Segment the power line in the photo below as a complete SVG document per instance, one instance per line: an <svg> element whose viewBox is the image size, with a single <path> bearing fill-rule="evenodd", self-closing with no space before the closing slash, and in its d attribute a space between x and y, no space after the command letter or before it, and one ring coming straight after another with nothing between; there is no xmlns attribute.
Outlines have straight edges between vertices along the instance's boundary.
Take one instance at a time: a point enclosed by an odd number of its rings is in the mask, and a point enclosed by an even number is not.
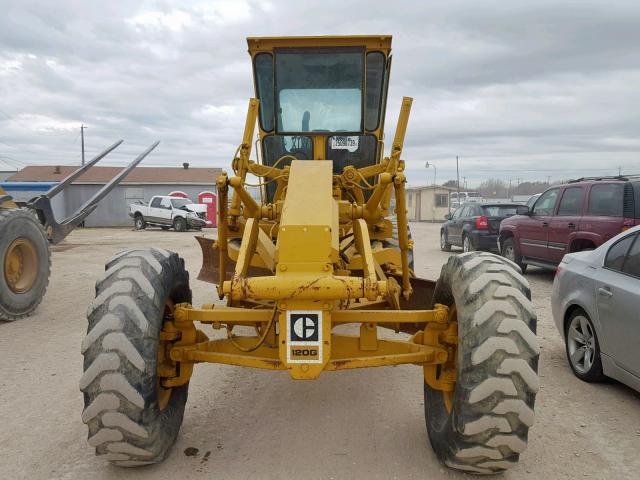
<svg viewBox="0 0 640 480"><path fill-rule="evenodd" d="M0 155L0 160L6 164L12 166L17 169L20 169L26 166L26 164L18 160L8 156L2 155Z"/></svg>
<svg viewBox="0 0 640 480"><path fill-rule="evenodd" d="M24 165L26 165L26 162L23 161L11 156L4 154L0 154L0 157L10 159L18 163L20 163Z"/></svg>

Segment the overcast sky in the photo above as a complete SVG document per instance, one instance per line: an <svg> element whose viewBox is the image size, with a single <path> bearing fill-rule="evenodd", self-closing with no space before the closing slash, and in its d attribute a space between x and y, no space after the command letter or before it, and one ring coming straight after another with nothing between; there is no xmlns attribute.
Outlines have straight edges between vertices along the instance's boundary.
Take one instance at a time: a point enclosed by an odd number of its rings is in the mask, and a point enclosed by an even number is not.
<svg viewBox="0 0 640 480"><path fill-rule="evenodd" d="M123 137L126 143L103 163L122 165L157 138L163 143L144 163L150 165L228 166L242 133L247 104L253 89L245 37L267 35L392 34L394 55L387 119L387 135L392 137L402 95L415 97L403 158L407 161L410 185L433 182L433 169L425 170L425 161L436 164L438 181L455 178L455 156L459 154L461 171L472 186L485 177L559 180L584 175L640 173L640 1L561 2L557 0L468 2L364 1L169 1L147 2L117 1L0 1L0 168L30 164L72 164L80 162L79 125L85 122L87 157Z"/></svg>

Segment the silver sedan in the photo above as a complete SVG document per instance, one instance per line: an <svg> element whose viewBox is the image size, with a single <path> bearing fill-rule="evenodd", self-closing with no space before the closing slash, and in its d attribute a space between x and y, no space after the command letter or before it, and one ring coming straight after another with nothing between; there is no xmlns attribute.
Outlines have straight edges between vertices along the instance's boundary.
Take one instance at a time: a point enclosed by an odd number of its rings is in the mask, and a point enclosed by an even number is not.
<svg viewBox="0 0 640 480"><path fill-rule="evenodd" d="M635 227L620 234L594 250L575 253L565 255L556 272L552 292L552 310L556 325L565 342L568 361L575 375L584 381L593 382L608 377L616 379L640 392L640 227Z"/></svg>

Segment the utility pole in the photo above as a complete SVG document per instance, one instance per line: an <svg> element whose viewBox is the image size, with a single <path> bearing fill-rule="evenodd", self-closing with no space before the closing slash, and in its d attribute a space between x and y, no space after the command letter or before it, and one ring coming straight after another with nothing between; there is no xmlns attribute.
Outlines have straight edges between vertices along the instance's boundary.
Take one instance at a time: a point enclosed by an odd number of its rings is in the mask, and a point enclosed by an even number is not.
<svg viewBox="0 0 640 480"><path fill-rule="evenodd" d="M618 169L618 176L621 176L621 168L623 167L619 166Z"/></svg>
<svg viewBox="0 0 640 480"><path fill-rule="evenodd" d="M460 206L460 191L459 172L459 163L458 156L456 156L456 163L457 183L457 195L458 203Z"/></svg>
<svg viewBox="0 0 640 480"><path fill-rule="evenodd" d="M85 164L85 156L84 137L84 129L86 128L88 128L83 125L85 124L81 124L81 138L82 162L81 162L83 167Z"/></svg>
<svg viewBox="0 0 640 480"><path fill-rule="evenodd" d="M551 176L549 175L547 175L546 178L547 180L546 181L547 185L550 185L550 180Z"/></svg>

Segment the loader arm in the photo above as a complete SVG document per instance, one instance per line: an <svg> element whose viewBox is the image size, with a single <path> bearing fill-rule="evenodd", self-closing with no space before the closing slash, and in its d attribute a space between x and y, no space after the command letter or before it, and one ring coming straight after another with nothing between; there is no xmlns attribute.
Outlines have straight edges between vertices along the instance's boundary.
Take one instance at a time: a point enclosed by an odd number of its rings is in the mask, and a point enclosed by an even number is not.
<svg viewBox="0 0 640 480"><path fill-rule="evenodd" d="M78 208L75 212L59 222L55 217L51 202L52 198L61 192L77 178L118 147L124 140L119 140L53 187L45 194L31 199L25 206L32 209L37 215L44 228L48 238L52 244L58 244L63 240L97 208L99 202L121 182L143 159L157 147L160 142L156 142L139 155L110 181L101 188L88 200Z"/></svg>

